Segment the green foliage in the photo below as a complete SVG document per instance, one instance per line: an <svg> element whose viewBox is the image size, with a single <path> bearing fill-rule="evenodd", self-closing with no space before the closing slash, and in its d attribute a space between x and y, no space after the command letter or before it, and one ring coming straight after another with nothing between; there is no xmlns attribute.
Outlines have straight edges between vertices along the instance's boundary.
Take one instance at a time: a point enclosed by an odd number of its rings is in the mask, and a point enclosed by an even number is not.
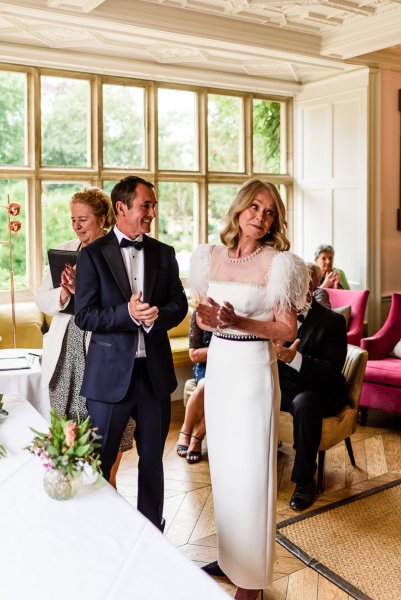
<svg viewBox="0 0 401 600"><path fill-rule="evenodd" d="M208 243L220 243L219 233L223 228L228 208L237 190L237 186L232 185L214 184L209 185L208 220Z"/></svg>
<svg viewBox="0 0 401 600"><path fill-rule="evenodd" d="M185 249L192 252L193 245L193 183L160 183L158 188L159 238L166 243L174 246L177 252Z"/></svg>
<svg viewBox="0 0 401 600"><path fill-rule="evenodd" d="M208 156L209 168L211 171L232 172L240 170L241 166L241 161L242 145L241 141L242 129L242 100L231 96L214 95L210 94L208 98Z"/></svg>
<svg viewBox="0 0 401 600"><path fill-rule="evenodd" d="M93 470L100 471L99 446L100 437L90 426L90 418L76 422L72 420L68 420L66 416L61 419L53 408L50 415L51 419L49 432L40 432L32 428L30 429L36 434L30 445L26 449L33 454L40 457L46 469L55 469L60 470L71 476L83 470L85 463L91 465Z"/></svg>
<svg viewBox="0 0 401 600"><path fill-rule="evenodd" d="M139 88L134 88L130 86L114 85L106 85L102 87L104 91L103 102L104 152L104 164L108 166L131 167L139 168L144 166L144 132L143 105L143 91ZM138 106L141 99L143 106Z"/></svg>
<svg viewBox="0 0 401 600"><path fill-rule="evenodd" d="M88 144L90 132L89 125L89 85L85 81L54 77L42 77L42 164L49 166L68 166L85 167L90 165L88 158Z"/></svg>
<svg viewBox="0 0 401 600"><path fill-rule="evenodd" d="M0 72L0 164L17 164L21 165L25 163L25 112L26 78L25 74L6 72Z"/></svg>
<svg viewBox="0 0 401 600"><path fill-rule="evenodd" d="M195 100L193 92L173 90L159 90L158 135L158 160L159 168L166 170L195 170L198 166L195 162L195 158L197 154L197 145L195 137L196 121L194 111L194 104Z"/></svg>
<svg viewBox="0 0 401 600"><path fill-rule="evenodd" d="M281 108L280 103L271 101L259 100L255 100L253 106L253 123L254 145L253 151L254 161L254 170L258 172L280 173L280 143L281 139L280 126L281 125L280 116Z"/></svg>

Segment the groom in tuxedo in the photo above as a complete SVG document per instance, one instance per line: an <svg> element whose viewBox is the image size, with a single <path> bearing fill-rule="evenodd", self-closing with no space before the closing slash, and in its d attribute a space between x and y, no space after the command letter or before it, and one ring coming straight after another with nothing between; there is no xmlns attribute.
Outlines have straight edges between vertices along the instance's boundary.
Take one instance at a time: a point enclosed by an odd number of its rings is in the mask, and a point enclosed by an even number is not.
<svg viewBox="0 0 401 600"><path fill-rule="evenodd" d="M320 443L322 428L322 418L337 414L345 405L347 401L346 385L342 371L347 351L347 340L346 323L344 317L323 306L313 298L309 309L298 315L298 335L296 340L287 347L278 341L273 342L277 353L281 394L281 410L292 413L293 419L295 459L291 479L297 485L290 501L290 507L294 510L304 510L313 503L316 491L314 477L317 468L316 459ZM316 272L310 271L311 278L310 291L310 298L318 285Z"/></svg>
<svg viewBox="0 0 401 600"><path fill-rule="evenodd" d="M162 514L164 489L162 455L170 421L170 396L177 384L167 330L179 324L187 313L188 305L180 279L174 249L148 236L157 203L152 184L140 177L130 176L117 183L110 194L117 221L112 231L81 250L77 267L75 306L75 322L81 329L92 332L86 362L81 394L87 398L87 406L91 421L102 437L101 457L103 476L108 479L119 448L122 433L131 415L135 421L135 438L139 457L138 470L138 509L157 527L163 531L164 521Z"/></svg>

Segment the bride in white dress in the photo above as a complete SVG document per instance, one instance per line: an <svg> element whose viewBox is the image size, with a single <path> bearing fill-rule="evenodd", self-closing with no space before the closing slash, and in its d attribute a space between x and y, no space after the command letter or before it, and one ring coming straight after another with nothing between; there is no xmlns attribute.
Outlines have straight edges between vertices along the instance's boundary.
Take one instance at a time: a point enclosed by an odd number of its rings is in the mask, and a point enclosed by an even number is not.
<svg viewBox="0 0 401 600"><path fill-rule="evenodd" d="M200 300L197 310L199 327L214 331L208 354L205 384L205 416L218 543L218 565L237 586L236 600L254 600L261 589L271 586L274 557L276 489L277 421L280 408L280 395L276 356L269 339L294 340L297 333L296 313L305 307L309 276L303 261L287 251L289 244L286 234L285 207L275 186L253 178L242 185L229 209L225 227L220 236L223 246L200 245L191 259L191 288Z"/></svg>

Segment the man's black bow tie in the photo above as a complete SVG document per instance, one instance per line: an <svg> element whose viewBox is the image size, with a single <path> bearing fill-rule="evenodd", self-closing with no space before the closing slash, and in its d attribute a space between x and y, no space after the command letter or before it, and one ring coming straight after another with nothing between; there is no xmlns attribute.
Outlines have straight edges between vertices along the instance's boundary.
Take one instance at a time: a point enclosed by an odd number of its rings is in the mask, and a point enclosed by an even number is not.
<svg viewBox="0 0 401 600"><path fill-rule="evenodd" d="M120 248L133 247L137 250L139 251L143 249L143 242L140 241L130 240L126 238L122 238L120 242Z"/></svg>
<svg viewBox="0 0 401 600"><path fill-rule="evenodd" d="M297 315L297 321L302 324L304 322L305 318L305 317L302 313Z"/></svg>

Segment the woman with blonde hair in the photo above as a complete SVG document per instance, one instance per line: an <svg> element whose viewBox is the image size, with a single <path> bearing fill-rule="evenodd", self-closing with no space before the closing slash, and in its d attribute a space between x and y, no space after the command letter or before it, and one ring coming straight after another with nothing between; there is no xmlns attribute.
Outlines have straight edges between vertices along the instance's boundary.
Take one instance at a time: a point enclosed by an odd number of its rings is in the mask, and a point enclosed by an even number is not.
<svg viewBox="0 0 401 600"><path fill-rule="evenodd" d="M309 276L303 261L287 251L290 245L286 235L285 208L275 185L253 178L242 185L230 206L221 236L222 246L201 245L193 254L191 268L191 287L200 300L197 309L198 323L201 328L214 331L209 348L205 382L205 415L218 544L218 565L237 586L235 598L239 600L254 600L261 590L271 585L274 557L276 488L277 423L280 406L280 394L276 357L270 339L294 340L297 332L296 312L305 307Z"/></svg>
<svg viewBox="0 0 401 600"><path fill-rule="evenodd" d="M39 309L46 314L52 316L51 324L48 332L44 335L42 365L42 383L49 386L50 405L61 416L65 415L70 419L87 418L86 399L80 395L80 391L84 372L86 351L89 343L90 334L79 329L75 324L74 315L63 312L73 300L75 289L75 269L67 264L61 276L60 285L54 289L50 272L47 273L36 293L35 300ZM103 190L95 187L88 187L72 196L70 203L72 229L76 234L76 239L60 244L57 249L68 250L78 250L104 235L116 221L110 198ZM131 419L122 437L121 452L132 448L133 438L133 424ZM115 471L114 469L111 482L115 485Z"/></svg>

